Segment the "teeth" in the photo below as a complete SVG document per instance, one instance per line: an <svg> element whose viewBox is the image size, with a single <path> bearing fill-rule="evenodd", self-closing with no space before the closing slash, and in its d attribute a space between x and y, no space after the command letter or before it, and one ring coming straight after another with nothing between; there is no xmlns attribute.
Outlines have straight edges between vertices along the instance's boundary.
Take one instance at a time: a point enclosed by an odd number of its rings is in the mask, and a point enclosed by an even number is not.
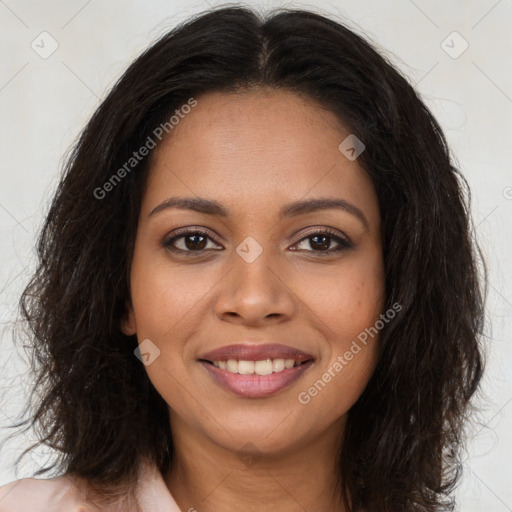
<svg viewBox="0 0 512 512"><path fill-rule="evenodd" d="M273 364L271 359L267 359L267 360L256 361L254 365L254 372L259 375L268 375L273 373Z"/></svg>
<svg viewBox="0 0 512 512"><path fill-rule="evenodd" d="M255 362L253 361L248 361L240 360L242 361L238 361L238 373L241 374L245 375L254 373L255 369Z"/></svg>
<svg viewBox="0 0 512 512"><path fill-rule="evenodd" d="M226 367L227 371L228 371L232 373L238 373L238 361L236 360L231 359L227 361L227 365Z"/></svg>
<svg viewBox="0 0 512 512"><path fill-rule="evenodd" d="M257 375L268 375L280 372L285 369L289 369L300 364L295 362L293 359L270 359L255 361L229 359L226 361L213 361L214 366L228 371L231 373L236 373L244 375L256 374Z"/></svg>
<svg viewBox="0 0 512 512"><path fill-rule="evenodd" d="M279 372L285 369L285 360L283 359L274 359L273 362L273 372Z"/></svg>

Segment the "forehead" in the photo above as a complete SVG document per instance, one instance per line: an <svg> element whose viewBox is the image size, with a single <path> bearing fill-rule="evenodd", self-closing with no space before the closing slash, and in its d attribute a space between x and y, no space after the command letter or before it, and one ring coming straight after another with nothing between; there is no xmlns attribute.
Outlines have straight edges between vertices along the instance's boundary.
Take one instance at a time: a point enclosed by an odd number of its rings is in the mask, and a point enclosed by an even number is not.
<svg viewBox="0 0 512 512"><path fill-rule="evenodd" d="M212 92L196 97L197 105L186 114L154 151L143 208L149 210L170 195L195 195L212 198L235 207L269 208L270 204L284 203L306 197L322 196L341 197L357 203L368 212L371 221L378 218L376 195L370 178L359 164L346 158L337 147L351 132L333 113L311 100L287 91L270 89L237 93Z"/></svg>

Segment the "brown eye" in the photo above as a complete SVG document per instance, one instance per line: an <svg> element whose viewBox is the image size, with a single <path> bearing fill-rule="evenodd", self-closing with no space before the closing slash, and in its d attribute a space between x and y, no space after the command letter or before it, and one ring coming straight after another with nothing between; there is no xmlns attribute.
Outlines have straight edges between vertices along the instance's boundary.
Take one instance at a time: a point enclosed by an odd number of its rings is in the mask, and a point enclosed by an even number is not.
<svg viewBox="0 0 512 512"><path fill-rule="evenodd" d="M307 244L312 250L310 250L304 247L298 250L305 250L308 252L315 252L321 254L331 254L349 248L353 247L352 243L348 240L329 230L324 230L312 233L302 239L296 246L305 245ZM333 242L338 245L333 248L331 246Z"/></svg>
<svg viewBox="0 0 512 512"><path fill-rule="evenodd" d="M329 249L330 245L331 245L332 237L324 235L316 235L312 237L309 237L310 243L311 248L322 250Z"/></svg>
<svg viewBox="0 0 512 512"><path fill-rule="evenodd" d="M190 235L187 235L180 237L184 239L184 244L188 250L201 250L205 248L207 244L207 237L200 234L194 234Z"/></svg>
<svg viewBox="0 0 512 512"><path fill-rule="evenodd" d="M206 232L198 230L191 230L187 231L183 231L169 238L167 238L162 242L162 246L172 251L186 253L199 253L204 252L207 248L209 240L213 242L210 236Z"/></svg>

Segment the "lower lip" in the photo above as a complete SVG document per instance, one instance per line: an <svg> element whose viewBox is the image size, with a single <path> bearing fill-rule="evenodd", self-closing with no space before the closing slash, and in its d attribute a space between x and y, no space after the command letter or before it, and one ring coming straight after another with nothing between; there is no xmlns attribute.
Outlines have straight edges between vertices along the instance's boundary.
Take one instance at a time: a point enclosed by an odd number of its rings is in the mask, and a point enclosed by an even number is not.
<svg viewBox="0 0 512 512"><path fill-rule="evenodd" d="M201 365L205 368L213 379L221 386L235 394L247 398L261 398L273 395L288 387L294 382L301 377L306 370L313 364L313 359L298 366L267 375L258 375L254 374L248 375L235 374L219 368L211 364L204 361L200 361Z"/></svg>

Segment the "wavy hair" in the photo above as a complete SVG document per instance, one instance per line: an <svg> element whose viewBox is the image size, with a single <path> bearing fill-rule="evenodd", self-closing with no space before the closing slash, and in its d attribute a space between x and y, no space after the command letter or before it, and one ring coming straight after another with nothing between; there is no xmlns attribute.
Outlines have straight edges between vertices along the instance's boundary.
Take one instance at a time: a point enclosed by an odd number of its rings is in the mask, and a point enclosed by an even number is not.
<svg viewBox="0 0 512 512"><path fill-rule="evenodd" d="M96 193L170 115L190 98L212 91L234 92L262 86L306 95L334 113L367 146L358 161L372 179L378 198L382 222L386 296L385 310L397 301L403 311L381 331L378 366L363 393L348 414L342 451L339 455L339 490L350 512L452 510L454 487L460 477L464 427L482 376L484 359L481 336L485 321L486 271L479 271L480 251L472 236L469 187L454 163L442 130L409 81L371 43L340 22L303 10L279 9L263 15L243 6L231 6L202 12L163 35L128 67L89 121L69 157L38 239L38 268L23 293L20 304L28 335L35 385L31 395L32 415L19 424L36 430L39 442L58 451L54 464L38 471L37 475L54 469L84 480L102 496L131 492L137 481L137 471L145 458L153 461L163 473L170 467L174 453L167 405L151 383L142 364L134 355L137 337L124 335L119 328L130 294L128 277L142 196L151 161L144 159L100 200Z"/></svg>

